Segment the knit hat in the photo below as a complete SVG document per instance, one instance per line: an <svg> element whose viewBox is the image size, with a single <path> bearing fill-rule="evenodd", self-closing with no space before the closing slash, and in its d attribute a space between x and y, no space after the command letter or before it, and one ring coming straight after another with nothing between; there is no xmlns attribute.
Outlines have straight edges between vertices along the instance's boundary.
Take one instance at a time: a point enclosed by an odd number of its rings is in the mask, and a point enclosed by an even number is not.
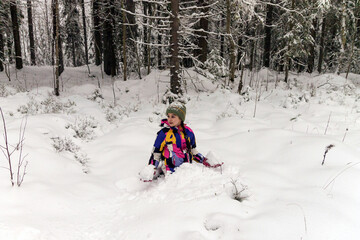
<svg viewBox="0 0 360 240"><path fill-rule="evenodd" d="M172 113L176 115L184 122L185 120L186 112L186 108L184 104L177 102L173 102L175 103L170 104L166 111L166 116L168 113Z"/></svg>

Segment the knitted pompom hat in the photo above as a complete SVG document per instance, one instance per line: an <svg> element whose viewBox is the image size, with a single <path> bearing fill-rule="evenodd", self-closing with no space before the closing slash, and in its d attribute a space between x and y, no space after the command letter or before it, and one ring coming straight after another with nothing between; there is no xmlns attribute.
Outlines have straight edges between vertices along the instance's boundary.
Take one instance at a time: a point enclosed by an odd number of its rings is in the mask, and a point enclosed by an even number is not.
<svg viewBox="0 0 360 240"><path fill-rule="evenodd" d="M185 121L186 113L186 106L179 102L175 102L171 104L170 105L166 111L166 116L168 113L172 113L178 116L183 122Z"/></svg>

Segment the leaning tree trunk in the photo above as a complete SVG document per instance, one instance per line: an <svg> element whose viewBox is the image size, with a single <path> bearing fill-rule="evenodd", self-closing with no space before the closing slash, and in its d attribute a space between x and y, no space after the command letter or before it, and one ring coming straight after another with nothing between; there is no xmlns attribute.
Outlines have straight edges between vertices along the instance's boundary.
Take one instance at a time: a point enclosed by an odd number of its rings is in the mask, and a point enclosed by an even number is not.
<svg viewBox="0 0 360 240"><path fill-rule="evenodd" d="M180 80L179 75L180 68L179 57L179 32L178 34L180 22L178 17L179 11L179 1L177 0L171 0L171 4L170 27L170 53L171 57L170 62L170 85L171 92L177 95L181 95L182 93Z"/></svg>
<svg viewBox="0 0 360 240"><path fill-rule="evenodd" d="M15 48L15 53L16 69L22 69L23 67L22 57L21 52L21 45L19 27L18 17L17 8L17 4L16 0L11 0L10 4L10 8L12 23L12 27L14 40Z"/></svg>
<svg viewBox="0 0 360 240"><path fill-rule="evenodd" d="M102 54L103 50L102 47L101 26L99 13L100 9L99 2L98 0L93 0L92 3L93 18L94 30L94 38L95 58L95 65L97 66L101 65L102 61Z"/></svg>
<svg viewBox="0 0 360 240"><path fill-rule="evenodd" d="M30 46L31 64L32 65L36 65L35 52L34 35L33 27L32 10L32 0L27 0L27 4L28 22L29 34Z"/></svg>

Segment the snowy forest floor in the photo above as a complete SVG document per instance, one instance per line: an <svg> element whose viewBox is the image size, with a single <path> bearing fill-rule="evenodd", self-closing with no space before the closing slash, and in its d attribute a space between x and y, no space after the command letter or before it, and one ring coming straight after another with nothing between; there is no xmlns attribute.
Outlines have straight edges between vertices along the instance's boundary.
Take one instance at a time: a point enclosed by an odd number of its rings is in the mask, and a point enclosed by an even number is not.
<svg viewBox="0 0 360 240"><path fill-rule="evenodd" d="M360 106L359 75L351 74L348 80L341 76L330 74L317 75L291 74L289 84L279 81L283 76L264 70L255 75L252 88L248 87L250 74L245 74L245 94L240 95L229 88L221 88L220 84L201 77L191 70L186 73L187 123L195 132L198 150L204 154L211 152L225 163L222 169L209 169L197 164L184 164L172 175L151 183L139 182L138 173L147 163L160 121L165 115L166 105L161 102L169 83L169 71L154 71L142 79L131 78L125 82L117 78L113 85L110 78L101 79L101 71L91 65L92 77L88 75L87 68L67 68L62 75L60 97L52 96L53 71L51 67L27 67L19 72L11 71L11 83L4 73L0 73L0 106L4 112L9 140L13 147L18 141L20 127L26 116L25 144L23 150L28 163L22 187L11 187L7 160L0 155L0 239L33 240L64 240L175 239L298 240L302 239L321 240L356 240L360 238ZM19 151L13 154L13 165L16 170ZM3 125L0 124L1 134L0 145L4 146Z"/></svg>

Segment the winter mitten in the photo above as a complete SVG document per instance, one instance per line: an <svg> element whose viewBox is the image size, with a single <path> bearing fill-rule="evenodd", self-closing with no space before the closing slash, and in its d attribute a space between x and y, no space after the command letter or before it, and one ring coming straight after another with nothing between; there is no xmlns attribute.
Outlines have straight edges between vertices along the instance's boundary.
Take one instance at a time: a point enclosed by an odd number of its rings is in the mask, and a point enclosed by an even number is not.
<svg viewBox="0 0 360 240"><path fill-rule="evenodd" d="M193 157L196 162L203 163L204 158L205 158L202 154L198 153L197 154L193 156Z"/></svg>
<svg viewBox="0 0 360 240"><path fill-rule="evenodd" d="M203 165L210 168L217 168L223 165L223 161L222 163L211 163L205 156L203 160Z"/></svg>

